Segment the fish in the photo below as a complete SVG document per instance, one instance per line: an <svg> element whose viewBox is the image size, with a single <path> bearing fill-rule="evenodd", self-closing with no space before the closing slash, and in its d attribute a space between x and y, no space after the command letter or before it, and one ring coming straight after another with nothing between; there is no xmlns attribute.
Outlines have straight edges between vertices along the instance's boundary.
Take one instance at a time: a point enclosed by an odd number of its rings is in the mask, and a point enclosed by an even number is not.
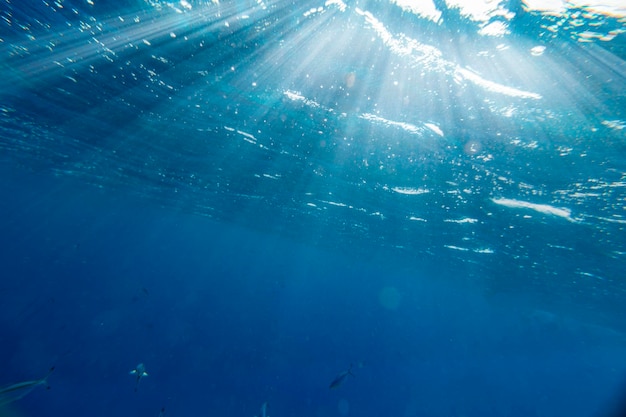
<svg viewBox="0 0 626 417"><path fill-rule="evenodd" d="M352 367L352 363L348 370L344 371L337 375L331 383L329 387L330 389L334 389L339 387L344 382L348 375L350 375L354 377L354 375L351 371Z"/></svg>
<svg viewBox="0 0 626 417"><path fill-rule="evenodd" d="M141 379L146 376L148 376L148 374L143 363L139 363L136 367L136 368L132 370L129 374L134 375L136 375L136 383L134 391L136 392Z"/></svg>
<svg viewBox="0 0 626 417"><path fill-rule="evenodd" d="M261 412L259 417L269 417L269 415L267 415L267 410L269 406L268 402L267 401L263 403L261 407ZM255 417L257 417L256 415Z"/></svg>
<svg viewBox="0 0 626 417"><path fill-rule="evenodd" d="M18 400L24 397L40 385L45 385L47 390L51 387L48 384L47 379L54 370L56 368L51 367L45 377L35 380L21 382L13 384L0 388L0 406L5 405Z"/></svg>

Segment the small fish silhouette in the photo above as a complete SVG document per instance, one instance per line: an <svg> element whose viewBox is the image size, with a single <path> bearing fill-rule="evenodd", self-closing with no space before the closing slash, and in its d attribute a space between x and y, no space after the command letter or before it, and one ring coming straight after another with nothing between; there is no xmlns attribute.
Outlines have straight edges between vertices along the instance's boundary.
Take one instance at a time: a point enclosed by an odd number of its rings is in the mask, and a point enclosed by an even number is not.
<svg viewBox="0 0 626 417"><path fill-rule="evenodd" d="M338 388L344 382L348 375L350 375L354 377L354 375L351 371L352 367L352 363L349 369L337 375L328 388L333 389Z"/></svg>
<svg viewBox="0 0 626 417"><path fill-rule="evenodd" d="M47 382L47 379L54 370L56 368L51 367L47 375L43 378L36 380L20 382L4 387L0 388L0 406L19 400L28 394L38 386L41 385L45 385L48 390L50 388Z"/></svg>
<svg viewBox="0 0 626 417"><path fill-rule="evenodd" d="M134 391L136 392L140 381L143 377L148 376L148 374L143 363L139 363L136 368L132 370L129 374L134 375L136 375L136 383Z"/></svg>

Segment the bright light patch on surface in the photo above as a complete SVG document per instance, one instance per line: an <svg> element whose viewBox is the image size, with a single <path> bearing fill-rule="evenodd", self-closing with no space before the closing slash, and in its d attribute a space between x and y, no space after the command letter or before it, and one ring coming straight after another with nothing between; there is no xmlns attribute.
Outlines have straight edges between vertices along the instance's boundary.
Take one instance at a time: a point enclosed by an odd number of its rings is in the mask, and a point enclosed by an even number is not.
<svg viewBox="0 0 626 417"><path fill-rule="evenodd" d="M337 207L341 207L352 208L354 207L348 205L347 204L333 201L325 200L321 200L319 201L325 204Z"/></svg>
<svg viewBox="0 0 626 417"><path fill-rule="evenodd" d="M488 21L491 17L505 13L505 9L501 7L500 1L490 1L486 0L480 1L472 0L474 1L458 0L446 0L446 2L449 7L458 8L463 16L469 17L471 19L477 21Z"/></svg>
<svg viewBox="0 0 626 417"><path fill-rule="evenodd" d="M501 198L492 198L492 201L496 204L511 208L521 208L530 209L543 214L547 214L557 216L566 219L570 221L575 221L571 216L571 210L566 208L559 208L549 205L532 203L518 200Z"/></svg>
<svg viewBox="0 0 626 417"><path fill-rule="evenodd" d="M618 130L623 130L626 126L626 122L622 120L611 120L609 121L603 121L602 124L610 128Z"/></svg>
<svg viewBox="0 0 626 417"><path fill-rule="evenodd" d="M319 8L312 8L305 12L303 14L304 17L309 17L317 13L321 13L325 10L321 7L317 7Z"/></svg>
<svg viewBox="0 0 626 417"><path fill-rule="evenodd" d="M410 0L391 0L392 4L395 4L400 7L404 11L410 12L415 14L421 17L437 22L440 20L442 13L436 7L434 3L430 0L423 0L418 1Z"/></svg>
<svg viewBox="0 0 626 417"><path fill-rule="evenodd" d="M500 21L497 21L490 23L480 29L478 33L481 35L486 36L498 37L506 35L510 33L507 26L504 22Z"/></svg>
<svg viewBox="0 0 626 417"><path fill-rule="evenodd" d="M249 143L253 144L257 144L257 140L253 135L243 131L239 130L237 130L237 133L242 136L243 140L247 141Z"/></svg>
<svg viewBox="0 0 626 417"><path fill-rule="evenodd" d="M445 248L462 252L470 252L482 254L492 254L496 252L493 249L489 248L481 248L471 249L469 248L452 245L444 245Z"/></svg>
<svg viewBox="0 0 626 417"><path fill-rule="evenodd" d="M580 0L523 0L524 5L527 10L558 14L565 13L569 7L584 8L591 11L619 17L626 16L626 6L623 0L608 0L600 2L592 2ZM495 17L499 17L509 20L514 16L501 1L485 0L466 1L462 0L446 0L446 6L453 8L457 8L462 15L478 22L487 22ZM406 11L439 23L442 14L431 0L420 1L408 0L391 0L391 2Z"/></svg>
<svg viewBox="0 0 626 417"><path fill-rule="evenodd" d="M299 93L297 92L286 90L283 94L289 99L293 101L299 101L310 107L317 108L321 108L322 106L320 104L313 100L308 99ZM331 111L333 110L329 109L327 110Z"/></svg>
<svg viewBox="0 0 626 417"><path fill-rule="evenodd" d="M432 69L437 69L448 64L442 59L440 50L432 46L421 43L403 34L395 36L386 28L384 24L377 19L369 12L356 8L357 14L364 16L366 21L390 50L394 53L400 56L409 58L413 65L423 66Z"/></svg>
<svg viewBox="0 0 626 417"><path fill-rule="evenodd" d="M541 95L536 93L527 91L504 85L485 79L475 72L461 67L454 63L444 59L440 50L432 46L424 44L403 34L394 36L385 26L369 12L361 10L357 8L356 12L365 17L366 21L390 50L391 51L401 57L407 58L409 63L416 68L423 68L428 70L450 74L457 80L466 80L489 91L513 97L535 99L542 99Z"/></svg>
<svg viewBox="0 0 626 417"><path fill-rule="evenodd" d="M346 5L343 1L339 0L328 0L324 3L326 7L331 6L336 6L339 10L343 12L345 11L347 6Z"/></svg>
<svg viewBox="0 0 626 417"><path fill-rule="evenodd" d="M545 52L546 48L545 46L540 45L538 46L532 47L530 51L532 56L541 56Z"/></svg>
<svg viewBox="0 0 626 417"><path fill-rule="evenodd" d="M523 2L528 10L531 10L545 12L559 13L564 12L566 8L564 2L560 0L524 0Z"/></svg>
<svg viewBox="0 0 626 417"><path fill-rule="evenodd" d="M486 80L474 72L463 68L457 68L456 72L458 76L486 89L486 90L514 97L534 99L537 100L543 97L539 94L522 90L507 86Z"/></svg>
<svg viewBox="0 0 626 417"><path fill-rule="evenodd" d="M577 0L570 0L566 1L560 0L522 0L528 10L559 14L564 13L569 7L583 8L589 11L601 13L618 17L626 16L626 5L623 0L607 0L600 2L593 2Z"/></svg>
<svg viewBox="0 0 626 417"><path fill-rule="evenodd" d="M451 245L445 245L443 246L449 249L466 252L470 250L467 248Z"/></svg>
<svg viewBox="0 0 626 417"><path fill-rule="evenodd" d="M425 194L431 192L427 189L421 188L399 187L393 187L392 190L393 191L400 194L409 195L418 195Z"/></svg>
<svg viewBox="0 0 626 417"><path fill-rule="evenodd" d="M396 127L406 131L407 132L413 134L420 134L422 130L417 126L409 123L394 121L389 120L369 113L365 113L360 116L360 118L371 121L391 127Z"/></svg>
<svg viewBox="0 0 626 417"><path fill-rule="evenodd" d="M463 218L461 219L446 219L443 221L449 223L466 224L473 224L478 222L478 220L473 218Z"/></svg>
<svg viewBox="0 0 626 417"><path fill-rule="evenodd" d="M430 123L424 123L424 127L425 126L440 136L444 136L443 132L437 125Z"/></svg>
<svg viewBox="0 0 626 417"><path fill-rule="evenodd" d="M593 217L599 220L600 220L611 223L620 224L626 224L626 219L622 219L610 218L598 216L591 216Z"/></svg>

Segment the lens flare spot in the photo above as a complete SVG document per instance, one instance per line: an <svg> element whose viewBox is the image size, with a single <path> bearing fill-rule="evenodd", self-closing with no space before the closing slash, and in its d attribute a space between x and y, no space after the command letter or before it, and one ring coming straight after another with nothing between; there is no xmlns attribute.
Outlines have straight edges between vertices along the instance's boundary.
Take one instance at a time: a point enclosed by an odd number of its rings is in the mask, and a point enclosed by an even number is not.
<svg viewBox="0 0 626 417"><path fill-rule="evenodd" d="M394 287L384 287L379 294L379 303L385 308L391 310L397 310L401 304L402 296L398 290Z"/></svg>

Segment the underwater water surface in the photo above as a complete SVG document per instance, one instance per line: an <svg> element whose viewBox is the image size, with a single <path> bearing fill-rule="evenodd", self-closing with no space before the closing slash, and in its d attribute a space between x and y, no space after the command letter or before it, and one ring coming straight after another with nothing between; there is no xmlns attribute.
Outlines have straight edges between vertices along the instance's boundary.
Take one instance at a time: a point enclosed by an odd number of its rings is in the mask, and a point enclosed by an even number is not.
<svg viewBox="0 0 626 417"><path fill-rule="evenodd" d="M626 11L621 2L450 1L320 1L0 0L0 416L329 416L616 416L626 385Z"/></svg>

